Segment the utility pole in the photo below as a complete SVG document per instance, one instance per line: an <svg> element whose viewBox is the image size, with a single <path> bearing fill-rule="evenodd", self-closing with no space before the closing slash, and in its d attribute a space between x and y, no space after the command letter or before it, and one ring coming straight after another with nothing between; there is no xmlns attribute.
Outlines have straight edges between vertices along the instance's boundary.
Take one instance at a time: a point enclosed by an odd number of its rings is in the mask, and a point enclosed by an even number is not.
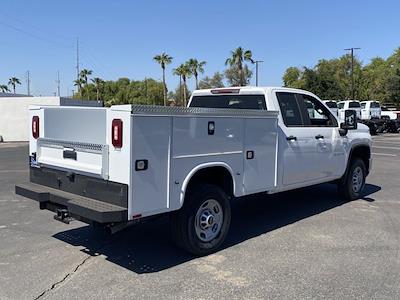
<svg viewBox="0 0 400 300"><path fill-rule="evenodd" d="M259 63L263 63L265 61L259 60L255 60L254 62L256 65L256 86L258 86L258 65Z"/></svg>
<svg viewBox="0 0 400 300"><path fill-rule="evenodd" d="M350 51L351 59L351 93L352 99L353 101L355 97L354 84L354 50L358 50L362 48L353 47L351 48L343 49L346 51Z"/></svg>
<svg viewBox="0 0 400 300"><path fill-rule="evenodd" d="M79 79L80 74L79 65L79 37L77 37L76 44L76 62L77 78L77 82ZM78 84L78 88L79 90L79 86Z"/></svg>
<svg viewBox="0 0 400 300"><path fill-rule="evenodd" d="M26 74L27 89L27 93L29 97L30 95L30 71L28 70Z"/></svg>
<svg viewBox="0 0 400 300"><path fill-rule="evenodd" d="M59 69L57 72L57 81L56 79L57 87L57 95L60 96L60 78Z"/></svg>

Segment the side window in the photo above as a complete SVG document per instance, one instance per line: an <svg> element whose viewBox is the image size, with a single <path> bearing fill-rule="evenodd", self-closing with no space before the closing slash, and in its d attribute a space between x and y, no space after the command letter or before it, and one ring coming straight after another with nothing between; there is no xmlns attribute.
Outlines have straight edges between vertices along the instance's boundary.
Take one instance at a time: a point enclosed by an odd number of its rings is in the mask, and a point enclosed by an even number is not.
<svg viewBox="0 0 400 300"><path fill-rule="evenodd" d="M282 92L278 92L276 93L281 112L283 119L284 122L286 126L301 126L303 125L301 113L296 99L296 95L293 93Z"/></svg>
<svg viewBox="0 0 400 300"><path fill-rule="evenodd" d="M339 102L337 106L338 108L339 109L343 109L344 108L344 104L342 101L340 104Z"/></svg>
<svg viewBox="0 0 400 300"><path fill-rule="evenodd" d="M361 109L365 109L366 107L366 103L364 102L365 103L361 103Z"/></svg>
<svg viewBox="0 0 400 300"><path fill-rule="evenodd" d="M333 127L337 127L337 122L330 111L317 99L308 95L299 95L299 101L303 100L302 103L307 111L306 117L310 118L309 119L309 123L306 119L304 124L311 124L308 126L316 126Z"/></svg>

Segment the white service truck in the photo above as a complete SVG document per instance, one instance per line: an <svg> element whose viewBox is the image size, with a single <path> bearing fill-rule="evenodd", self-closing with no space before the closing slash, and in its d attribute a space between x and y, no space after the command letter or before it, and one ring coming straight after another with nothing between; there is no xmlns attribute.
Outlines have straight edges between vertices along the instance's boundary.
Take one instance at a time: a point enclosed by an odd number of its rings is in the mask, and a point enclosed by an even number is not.
<svg viewBox="0 0 400 300"><path fill-rule="evenodd" d="M193 91L188 107L165 107L126 105L118 105L106 108L32 106L29 111L31 123L29 147L30 169L30 182L16 186L16 193L38 201L41 208L56 212L55 219L68 223L73 218L92 224L102 224L115 231L150 217L165 214L170 214L173 238L179 246L196 255L205 255L216 251L222 244L229 230L231 216L230 203L234 198L257 193L271 194L327 182L336 183L343 199L351 200L360 197L371 166L371 137L366 126L357 123L354 111L347 110L344 123L339 123L337 118L317 96L302 90L283 88L240 87Z"/></svg>

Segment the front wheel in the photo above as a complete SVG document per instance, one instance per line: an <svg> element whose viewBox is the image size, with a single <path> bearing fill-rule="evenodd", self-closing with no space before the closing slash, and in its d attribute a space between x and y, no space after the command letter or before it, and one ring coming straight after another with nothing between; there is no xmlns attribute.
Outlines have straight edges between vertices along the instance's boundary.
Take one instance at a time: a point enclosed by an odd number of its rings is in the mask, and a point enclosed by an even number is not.
<svg viewBox="0 0 400 300"><path fill-rule="evenodd" d="M185 198L185 202L182 208L171 215L172 236L178 246L193 254L198 256L207 255L218 250L224 241L228 232L231 218L231 214L229 198L223 190L217 186L206 184L202 184L193 188Z"/></svg>
<svg viewBox="0 0 400 300"><path fill-rule="evenodd" d="M344 177L338 183L338 190L340 195L344 197L346 201L351 201L359 198L360 197L365 185L366 173L366 168L364 162L360 159L356 158L351 161L348 171Z"/></svg>

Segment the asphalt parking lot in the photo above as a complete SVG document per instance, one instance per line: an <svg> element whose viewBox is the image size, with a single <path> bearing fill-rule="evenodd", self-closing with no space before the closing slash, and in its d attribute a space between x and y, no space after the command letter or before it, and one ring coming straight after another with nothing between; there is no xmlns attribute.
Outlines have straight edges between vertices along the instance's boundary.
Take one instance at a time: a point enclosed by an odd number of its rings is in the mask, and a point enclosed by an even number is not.
<svg viewBox="0 0 400 300"><path fill-rule="evenodd" d="M0 144L0 299L124 299L128 298L141 299L153 298L158 299L222 299L259 299L280 298L293 299L316 298L343 299L400 299L400 135L388 135L374 137L373 155L374 159L372 172L368 178L365 195L362 199L345 204L337 195L334 185L326 184L267 197L253 197L237 200L233 205L232 227L224 249L209 257L197 258L188 255L175 247L170 237L168 219L163 218L131 228L110 237L95 232L88 226L77 221L67 225L53 220L53 213L39 210L37 203L14 194L15 184L27 181L27 144Z"/></svg>

